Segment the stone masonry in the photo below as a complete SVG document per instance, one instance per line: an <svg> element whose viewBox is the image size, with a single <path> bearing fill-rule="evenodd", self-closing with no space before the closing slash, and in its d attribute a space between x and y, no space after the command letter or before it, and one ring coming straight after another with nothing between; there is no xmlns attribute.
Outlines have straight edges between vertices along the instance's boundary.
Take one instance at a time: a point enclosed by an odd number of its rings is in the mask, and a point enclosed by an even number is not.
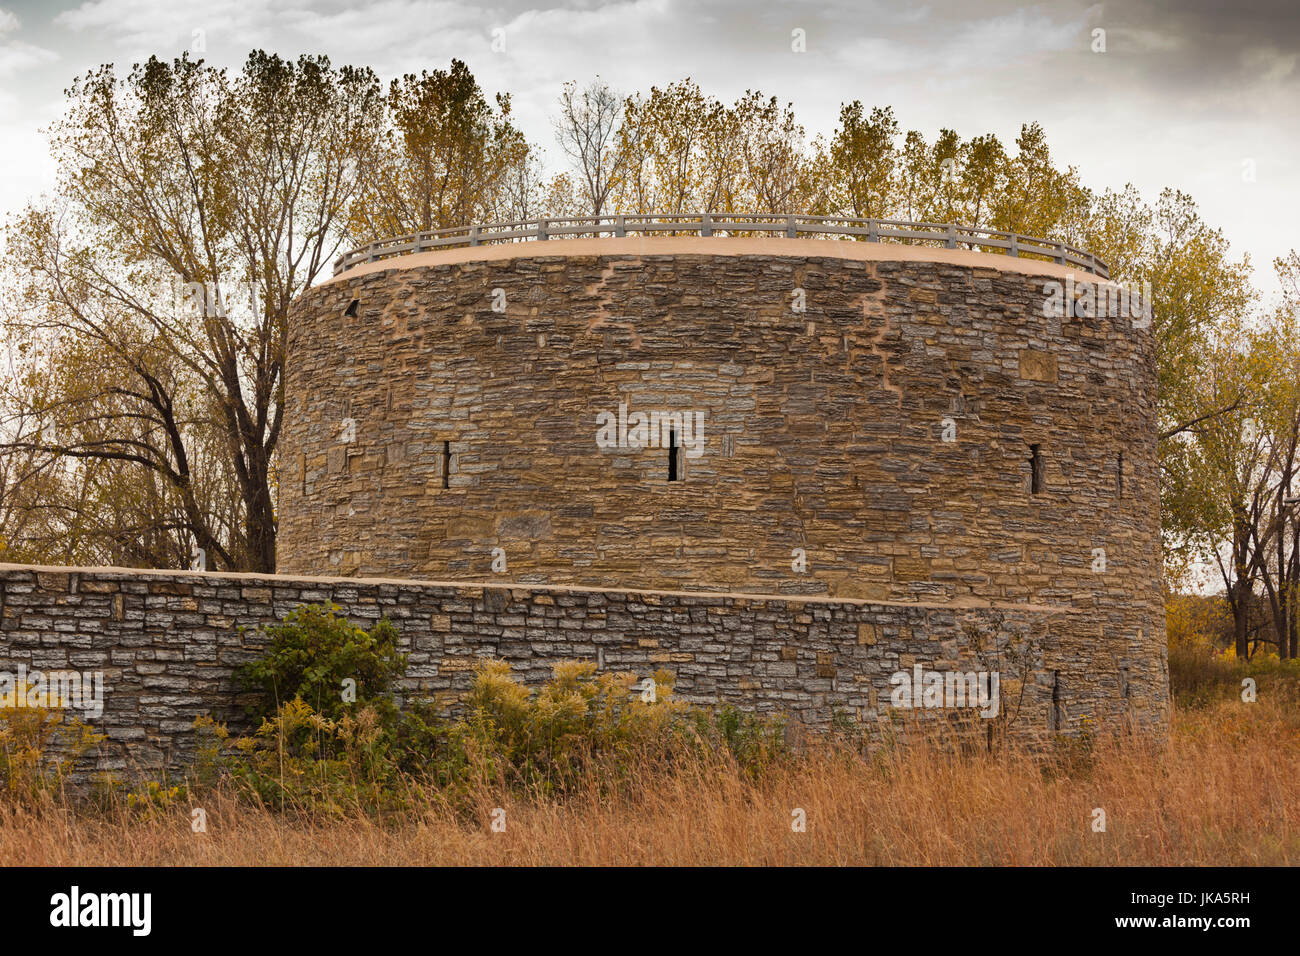
<svg viewBox="0 0 1300 956"><path fill-rule="evenodd" d="M395 624L410 659L402 694L452 703L469 685L475 665L488 656L508 660L520 678L533 683L546 679L556 661L577 658L643 678L664 667L676 675L676 696L695 704L722 704L787 717L806 726L825 727L839 714L864 724L890 719L890 674L920 664L939 670L1001 669L1008 734L1027 737L1079 728L1084 720L1159 728L1167 715L1151 699L1126 691L1117 667L1083 667L1087 649L1062 638L1077 611L1058 608L982 608L918 603L894 604L816 597L652 592L425 582L103 569L38 568L0 565L0 671L101 671L104 675L104 714L92 723L108 737L97 762L98 769L130 772L182 767L195 754L194 718L205 713L247 730L231 670L259 653L262 637L255 629L281 619L301 603L334 602L352 619L367 627L385 615ZM1015 691L1002 652L1012 647L1028 651L1033 674Z"/></svg>
<svg viewBox="0 0 1300 956"><path fill-rule="evenodd" d="M1048 263L968 252L814 240L654 239L632 244L609 239L529 244L402 257L352 270L302 296L291 317L279 562L289 573L492 580L507 584L798 594L883 601L1064 606L1083 612L1062 622L1061 646L1076 649L1061 668L1124 676L1125 691L1162 708L1167 700L1159 529L1153 339L1140 318L1048 314L1049 283L1080 288L1091 276ZM669 480L669 450L598 447L598 414L673 409L703 413L705 446L700 458L678 456L676 481Z"/></svg>
<svg viewBox="0 0 1300 956"><path fill-rule="evenodd" d="M532 684L566 658L644 676L668 667L684 700L779 714L816 728L845 718L866 726L891 718L890 675L911 668L1000 672L1005 730L1013 737L1135 727L1162 735L1170 718L1159 536L1154 347L1149 327L1132 319L1043 314L1050 284L1090 280L1049 263L952 250L826 240L666 239L550 241L422 254L365 264L303 294L290 318L276 576L0 566L0 668L104 672L104 769L179 767L193 754L195 716L241 719L231 669L258 653L258 631L303 603L334 602L359 623L392 618L411 657L401 693L455 703L481 658L501 657ZM666 411L700 416L702 451L601 446L598 422L624 405L628 413Z"/></svg>
<svg viewBox="0 0 1300 956"><path fill-rule="evenodd" d="M279 565L287 573L483 578L493 574L494 548L506 556L506 581L706 590L745 589L886 599L1068 601L1109 588L1126 598L1159 582L1153 350L1150 333L1129 321L1043 317L1044 277L997 267L1017 260L973 253L990 267L788 256L547 256L533 243L512 259L429 267L397 266L328 282L300 300L291 320ZM681 458L682 480L669 482L667 449L604 450L596 444L598 413L628 410L700 410L707 440L702 458ZM1034 448L1041 459L1042 493L1028 490ZM1108 573L1092 573L1093 548L1106 549ZM807 552L807 573L791 570L794 548ZM807 311L791 308L797 290Z"/></svg>

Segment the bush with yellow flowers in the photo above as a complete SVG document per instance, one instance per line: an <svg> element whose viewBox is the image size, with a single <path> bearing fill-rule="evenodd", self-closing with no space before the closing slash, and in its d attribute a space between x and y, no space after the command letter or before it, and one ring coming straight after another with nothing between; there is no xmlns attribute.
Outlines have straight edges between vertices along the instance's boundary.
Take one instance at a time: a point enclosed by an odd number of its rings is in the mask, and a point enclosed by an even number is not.
<svg viewBox="0 0 1300 956"><path fill-rule="evenodd" d="M0 785L9 796L23 799L36 798L60 789L77 761L105 739L79 718L68 716L63 708L58 706L32 707L0 706ZM13 699L27 699L30 685L19 685L12 692Z"/></svg>
<svg viewBox="0 0 1300 956"><path fill-rule="evenodd" d="M264 656L241 669L245 683L262 689L261 722L253 734L232 739L226 728L207 717L196 722L200 751L193 778L206 785L226 779L263 805L335 813L357 809L381 813L406 806L414 790L434 791L451 804L463 805L485 786L537 793L562 793L579 783L622 788L647 767L660 767L688 753L722 752L751 771L777 759L785 748L781 724L724 708L717 712L693 709L673 698L673 674L663 669L643 681L628 673L598 672L594 661L556 663L551 680L534 692L516 680L505 660L482 661L454 719L429 703L409 701L399 709L389 688L405 661L397 651L397 634L385 620L366 631L348 622L332 605L297 608L283 623L267 629L270 641ZM354 677L355 700L342 699L336 691L347 677Z"/></svg>

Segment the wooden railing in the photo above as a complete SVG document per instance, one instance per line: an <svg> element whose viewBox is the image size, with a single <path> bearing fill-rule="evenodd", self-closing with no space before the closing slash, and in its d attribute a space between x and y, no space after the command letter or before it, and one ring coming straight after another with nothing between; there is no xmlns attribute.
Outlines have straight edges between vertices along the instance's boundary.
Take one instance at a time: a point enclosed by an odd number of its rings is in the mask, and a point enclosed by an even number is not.
<svg viewBox="0 0 1300 956"><path fill-rule="evenodd" d="M811 237L882 242L897 241L936 245L951 249L994 250L1007 255L1047 259L1062 265L1078 267L1103 278L1109 278L1108 265L1090 253L1060 241L1037 238L1004 231L948 224L893 220L794 215L761 215L699 213L678 215L627 215L567 218L551 218L463 226L429 231L373 242L340 256L334 263L335 276L357 266L391 257L447 248L558 238L662 234L711 236L774 235L788 238Z"/></svg>

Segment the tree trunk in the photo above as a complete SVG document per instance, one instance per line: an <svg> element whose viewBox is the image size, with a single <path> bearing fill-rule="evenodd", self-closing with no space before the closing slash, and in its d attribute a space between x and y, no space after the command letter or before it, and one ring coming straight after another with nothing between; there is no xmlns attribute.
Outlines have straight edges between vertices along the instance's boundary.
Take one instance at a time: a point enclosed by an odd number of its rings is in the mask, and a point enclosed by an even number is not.
<svg viewBox="0 0 1300 956"><path fill-rule="evenodd" d="M1244 661L1249 659L1249 653L1247 643L1247 616L1248 610L1246 596L1243 592L1242 583L1240 579L1234 587L1235 595L1232 608L1234 620L1235 652L1238 659Z"/></svg>

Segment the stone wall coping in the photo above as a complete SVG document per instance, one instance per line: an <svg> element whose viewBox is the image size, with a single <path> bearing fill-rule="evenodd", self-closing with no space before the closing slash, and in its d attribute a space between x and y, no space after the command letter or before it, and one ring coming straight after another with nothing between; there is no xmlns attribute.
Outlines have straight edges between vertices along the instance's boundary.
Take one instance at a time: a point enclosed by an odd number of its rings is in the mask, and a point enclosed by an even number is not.
<svg viewBox="0 0 1300 956"><path fill-rule="evenodd" d="M347 271L326 280L315 288L339 282L350 282L365 275L392 270L529 258L682 256L719 257L757 256L773 260L830 258L860 261L895 261L935 263L1063 279L1073 274L1077 281L1104 286L1115 284L1078 267L1061 265L1054 262L966 250L881 243L761 237L732 237L724 238L639 236L616 238L568 239L453 248L401 255L350 267Z"/></svg>
<svg viewBox="0 0 1300 956"><path fill-rule="evenodd" d="M452 589L462 591L514 590L551 593L597 593L655 597L671 597L706 600L719 598L742 602L895 607L935 610L998 610L1050 614L1080 614L1086 609L1071 606L1010 602L993 602L972 598L946 602L921 602L814 595L700 590L666 590L478 580L433 580L385 577L340 577L272 574L248 572L212 572L171 569L154 569L108 566L73 566L0 563L0 580L17 573L48 574L75 574L106 578L191 578L197 583L261 585L325 586L350 585L362 587L387 586Z"/></svg>

